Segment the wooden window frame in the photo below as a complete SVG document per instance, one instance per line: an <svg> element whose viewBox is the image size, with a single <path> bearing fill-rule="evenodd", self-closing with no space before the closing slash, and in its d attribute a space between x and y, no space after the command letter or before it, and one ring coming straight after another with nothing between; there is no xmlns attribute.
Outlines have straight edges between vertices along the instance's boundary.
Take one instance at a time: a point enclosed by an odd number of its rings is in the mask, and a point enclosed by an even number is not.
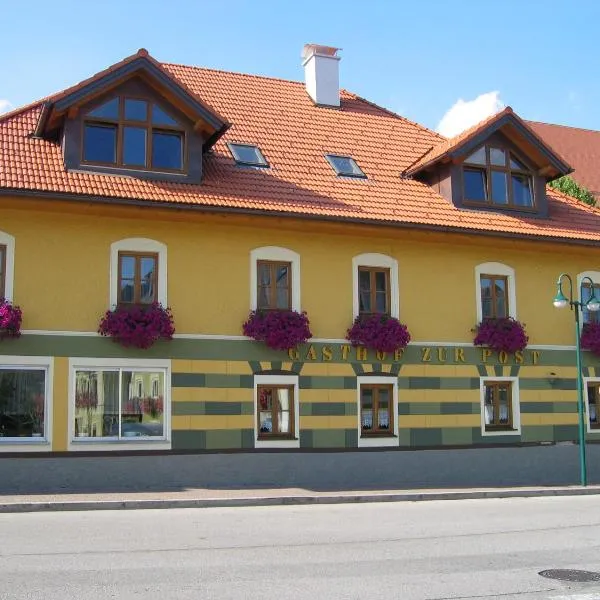
<svg viewBox="0 0 600 600"><path fill-rule="evenodd" d="M257 310L264 311L281 311L292 310L292 291L293 281L292 264L290 261L264 260L261 259L256 261L256 268L257 272L256 281L256 304ZM288 271L287 300L287 307L281 308L277 307L277 292L276 269L283 266L287 267ZM269 286L262 286L260 277L261 269L264 265L268 266L270 270L270 277L271 285ZM263 287L268 289L269 307L261 307L259 302L260 298L260 292Z"/></svg>
<svg viewBox="0 0 600 600"><path fill-rule="evenodd" d="M501 380L497 381L491 380L485 380L483 390L483 398L482 409L484 412L484 426L486 432L505 431L515 431L513 404L513 396L514 390L512 381ZM501 423L495 421L499 419L499 391L501 387L507 387L508 407L508 424ZM488 386L494 389L493 398L493 409L494 423L485 423L486 398Z"/></svg>
<svg viewBox="0 0 600 600"><path fill-rule="evenodd" d="M590 430L600 430L600 382L597 381L593 382L588 381L587 384L587 411L588 425ZM594 388L599 391L596 392L594 405L596 410L596 421L592 423L591 417L591 413L590 408L592 403L589 392L589 388Z"/></svg>
<svg viewBox="0 0 600 600"><path fill-rule="evenodd" d="M470 163L465 160L462 165L462 195L464 204L474 206L491 206L498 208L510 209L528 212L537 212L535 191L534 186L535 182L534 173L529 170L523 170L511 167L510 162L512 157L513 158L524 165L524 161L508 148L504 147L499 144L485 145L486 165L480 164ZM466 198L464 170L479 171L484 171L486 174L486 201L480 201ZM529 181L532 202L531 206L514 205L512 178L512 174L527 176ZM492 198L492 171L496 171L503 172L507 180L507 204L495 203ZM505 154L505 166L492 164L490 158L490 149L495 149L502 150Z"/></svg>
<svg viewBox="0 0 600 600"><path fill-rule="evenodd" d="M159 258L159 254L154 252L146 252L124 251L118 251L117 262L118 262L117 297L117 306L133 306L146 307L155 302L159 302L158 283L158 274L160 266ZM141 291L141 258L151 258L155 260L155 269L153 279L154 299L152 303L144 303L140 301ZM125 302L121 300L122 264L122 257L133 257L135 260L134 285L134 298L132 302Z"/></svg>
<svg viewBox="0 0 600 600"><path fill-rule="evenodd" d="M294 385L279 384L266 384L258 384L256 388L256 408L257 430L257 438L259 441L270 440L294 440L296 427L295 418L295 404L296 400L294 388ZM288 411L290 422L290 431L282 433L279 430L278 413L274 401L271 407L271 413L272 433L261 432L260 423L260 414L268 411L261 409L259 405L261 391L266 389L271 390L286 390L289 392L290 402Z"/></svg>
<svg viewBox="0 0 600 600"><path fill-rule="evenodd" d="M486 319L491 319L506 318L510 316L509 289L509 277L506 275L484 274L480 274L479 282L480 288L482 321ZM492 280L492 294L491 298L492 302L492 309L493 315L488 317L484 317L484 302L482 281L484 278ZM495 286L493 283L494 280L503 280L505 284L504 291L505 310L506 314L504 317L500 317L496 314L497 306L496 302L497 296Z"/></svg>
<svg viewBox="0 0 600 600"><path fill-rule="evenodd" d="M152 106L157 103L149 98L126 95L119 97L119 115L117 119L86 115L82 121L80 142L81 152L80 160L82 165L94 165L138 171L173 173L187 173L188 167L187 137L185 129L180 126L162 124L156 125L152 123ZM87 124L116 128L116 137L115 162L85 161L85 132ZM181 137L182 169L173 169L152 166L152 133L178 133ZM128 165L123 163L124 133L126 127L134 127L146 130L146 162L145 166L137 165ZM148 109L145 121L140 121L125 119L125 100L137 100L146 102Z"/></svg>
<svg viewBox="0 0 600 600"><path fill-rule="evenodd" d="M6 244L0 244L0 298L4 298L6 290L6 279L7 257L8 249Z"/></svg>
<svg viewBox="0 0 600 600"><path fill-rule="evenodd" d="M394 386L391 384L361 384L359 392L360 398L359 415L360 423L361 437L371 438L372 437L395 437L394 433L395 429L394 418ZM362 421L363 397L362 393L364 389L371 389L373 392L373 399L372 418L373 428L369 430L364 429ZM378 412L379 414L379 391L383 389L388 391L388 429L380 429L378 425L375 427L375 423L379 424Z"/></svg>
<svg viewBox="0 0 600 600"><path fill-rule="evenodd" d="M379 314L391 315L391 306L390 267L358 266L358 291L358 313L361 318ZM361 272L365 272L369 273L370 299L371 308L376 307L376 287L375 282L377 273L383 272L385 276L386 309L383 313L379 313L376 311L362 311L360 307L361 299Z"/></svg>

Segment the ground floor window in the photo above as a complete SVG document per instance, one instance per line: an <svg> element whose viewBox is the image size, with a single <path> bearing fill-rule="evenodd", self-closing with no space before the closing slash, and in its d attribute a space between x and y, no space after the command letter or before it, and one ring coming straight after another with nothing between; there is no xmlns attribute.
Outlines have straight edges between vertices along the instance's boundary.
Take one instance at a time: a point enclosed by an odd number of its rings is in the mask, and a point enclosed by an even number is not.
<svg viewBox="0 0 600 600"><path fill-rule="evenodd" d="M489 379L482 380L481 391L482 389L482 411L483 431L488 434L492 433L514 433L520 431L520 424L518 404L518 383L516 379L511 378L497 380Z"/></svg>
<svg viewBox="0 0 600 600"><path fill-rule="evenodd" d="M299 448L299 388L297 375L256 375L254 379L255 429L255 447L274 448Z"/></svg>
<svg viewBox="0 0 600 600"><path fill-rule="evenodd" d="M392 435L393 431L393 418L392 409L393 387L389 384L369 384L361 386L360 390L361 406L361 431L363 436L378 435Z"/></svg>
<svg viewBox="0 0 600 600"><path fill-rule="evenodd" d="M11 441L43 441L48 435L47 412L48 368L23 365L0 365L0 442Z"/></svg>
<svg viewBox="0 0 600 600"><path fill-rule="evenodd" d="M593 383L588 383L587 388L588 412L589 429L600 429L600 382L595 382Z"/></svg>
<svg viewBox="0 0 600 600"><path fill-rule="evenodd" d="M167 370L160 368L116 367L108 366L96 368L91 366L74 368L74 399L72 409L72 429L74 437L78 439L113 440L127 440L144 438L163 439L167 437L165 414L168 409L166 401Z"/></svg>

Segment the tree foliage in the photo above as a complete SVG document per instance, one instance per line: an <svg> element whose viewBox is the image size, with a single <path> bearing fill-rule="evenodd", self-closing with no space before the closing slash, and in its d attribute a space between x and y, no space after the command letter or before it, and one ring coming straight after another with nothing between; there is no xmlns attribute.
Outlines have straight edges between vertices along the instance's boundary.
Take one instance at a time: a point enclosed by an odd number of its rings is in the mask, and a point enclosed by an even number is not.
<svg viewBox="0 0 600 600"><path fill-rule="evenodd" d="M592 193L569 176L564 176L552 181L551 181L549 185L560 191L585 203L592 206L596 206L596 200Z"/></svg>

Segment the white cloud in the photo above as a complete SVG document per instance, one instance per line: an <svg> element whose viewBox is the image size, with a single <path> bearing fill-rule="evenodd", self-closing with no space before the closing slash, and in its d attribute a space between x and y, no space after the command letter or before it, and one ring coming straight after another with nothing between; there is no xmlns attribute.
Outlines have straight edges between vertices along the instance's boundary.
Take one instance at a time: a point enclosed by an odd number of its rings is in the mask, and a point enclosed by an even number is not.
<svg viewBox="0 0 600 600"><path fill-rule="evenodd" d="M0 114L10 111L13 107L13 106L8 100L0 98Z"/></svg>
<svg viewBox="0 0 600 600"><path fill-rule="evenodd" d="M440 121L436 129L438 132L447 137L453 137L472 126L503 109L505 105L500 99L498 90L479 95L475 99L466 101L461 98L446 112Z"/></svg>

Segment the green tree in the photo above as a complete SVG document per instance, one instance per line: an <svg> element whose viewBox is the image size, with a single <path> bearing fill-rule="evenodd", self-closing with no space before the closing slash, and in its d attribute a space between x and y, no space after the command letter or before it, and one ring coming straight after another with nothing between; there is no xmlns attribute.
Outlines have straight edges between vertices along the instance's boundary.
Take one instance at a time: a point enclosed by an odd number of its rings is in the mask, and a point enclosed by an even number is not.
<svg viewBox="0 0 600 600"><path fill-rule="evenodd" d="M596 200L592 193L578 183L571 177L567 175L559 178L550 182L549 185L560 191L585 203L592 206L596 206Z"/></svg>

